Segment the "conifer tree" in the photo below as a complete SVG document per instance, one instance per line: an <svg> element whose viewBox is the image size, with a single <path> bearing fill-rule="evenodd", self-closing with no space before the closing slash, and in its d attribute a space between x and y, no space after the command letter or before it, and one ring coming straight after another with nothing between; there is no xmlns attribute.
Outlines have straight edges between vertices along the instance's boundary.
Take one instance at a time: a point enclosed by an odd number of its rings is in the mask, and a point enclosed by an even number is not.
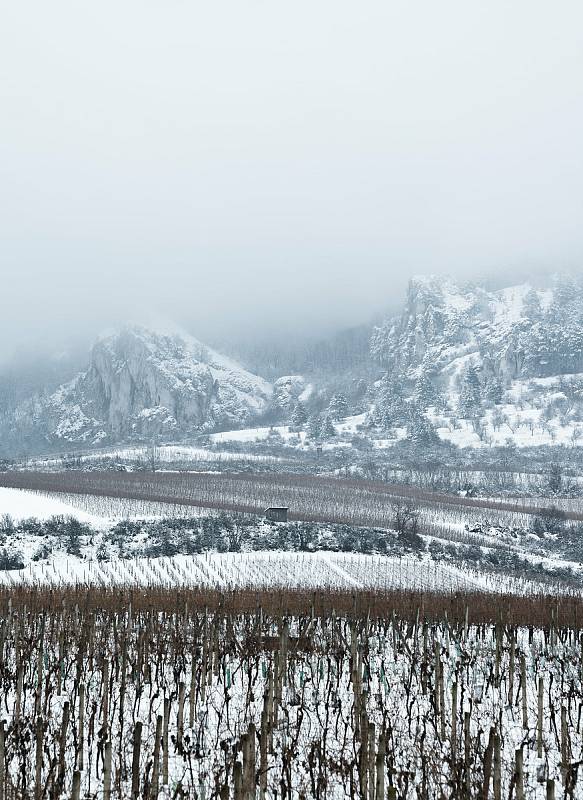
<svg viewBox="0 0 583 800"><path fill-rule="evenodd" d="M348 415L348 402L345 395L342 393L336 393L331 399L328 408L328 414L332 420L338 420Z"/></svg>
<svg viewBox="0 0 583 800"><path fill-rule="evenodd" d="M328 415L323 418L320 430L320 436L323 438L330 438L336 435L336 431L334 425L332 421Z"/></svg>
<svg viewBox="0 0 583 800"><path fill-rule="evenodd" d="M461 416L465 418L471 418L479 411L481 403L481 385L477 370L474 366L470 365L466 371L463 380L459 400L458 409Z"/></svg>
<svg viewBox="0 0 583 800"><path fill-rule="evenodd" d="M299 401L298 401L293 411L292 416L292 422L295 427L303 428L306 423L308 419L308 415L306 410L303 404Z"/></svg>
<svg viewBox="0 0 583 800"><path fill-rule="evenodd" d="M321 435L322 425L322 421L320 415L314 414L309 418L307 428L307 435L309 438L314 440L319 438Z"/></svg>

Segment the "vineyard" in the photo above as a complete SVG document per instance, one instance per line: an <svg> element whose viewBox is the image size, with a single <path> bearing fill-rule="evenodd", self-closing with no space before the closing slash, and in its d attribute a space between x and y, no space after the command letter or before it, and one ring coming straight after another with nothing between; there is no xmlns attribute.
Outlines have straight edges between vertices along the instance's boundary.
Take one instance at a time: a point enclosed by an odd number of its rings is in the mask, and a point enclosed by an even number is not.
<svg viewBox="0 0 583 800"><path fill-rule="evenodd" d="M581 798L582 635L583 602L575 598L491 596L486 594L406 592L325 592L154 590L20 590L0 591L0 668L4 719L0 726L0 797L4 798L190 798L248 800L255 798L364 798L371 800L410 798Z"/></svg>
<svg viewBox="0 0 583 800"><path fill-rule="evenodd" d="M331 522L366 526L391 527L395 499L412 501L421 508L444 514L453 522L463 523L474 515L493 514L507 525L525 524L546 505L540 501L534 503L532 498L479 499L441 493L407 485L341 478L286 474L204 473L182 472L153 473L140 472L134 473L65 471L53 472L16 471L0 473L0 486L14 488L72 495L90 495L160 504L174 504L183 508L192 507L258 514L271 505L290 507L290 518L316 522ZM583 509L580 499L563 503L565 519L583 522Z"/></svg>
<svg viewBox="0 0 583 800"><path fill-rule="evenodd" d="M261 589L348 591L402 589L420 591L469 591L476 590L519 595L537 595L544 589L542 585L515 575L501 576L412 556L394 557L322 552L315 553L256 552L252 553L207 553L198 555L103 561L86 561L64 557L40 564L31 563L25 569L0 572L0 586L56 587L83 586L134 588L192 588L222 591ZM561 592L565 589L558 584L554 587L545 586L545 591Z"/></svg>

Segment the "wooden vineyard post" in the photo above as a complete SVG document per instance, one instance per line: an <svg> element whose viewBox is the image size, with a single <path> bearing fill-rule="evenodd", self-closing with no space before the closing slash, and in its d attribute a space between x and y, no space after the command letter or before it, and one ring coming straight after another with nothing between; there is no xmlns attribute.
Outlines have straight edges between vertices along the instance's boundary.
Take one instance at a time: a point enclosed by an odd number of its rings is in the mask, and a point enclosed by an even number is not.
<svg viewBox="0 0 583 800"><path fill-rule="evenodd" d="M282 692L280 677L280 654L278 649L275 654L274 660L273 691L274 691L272 709L273 707L273 718L272 729L278 725L278 713L281 706Z"/></svg>
<svg viewBox="0 0 583 800"><path fill-rule="evenodd" d="M466 711L464 714L464 758L465 788L467 796L470 797L471 771L471 765L470 761L471 757L471 742L470 719L470 712Z"/></svg>
<svg viewBox="0 0 583 800"><path fill-rule="evenodd" d="M105 743L104 752L104 772L103 795L103 800L110 800L111 796L111 778L112 756L112 748L111 741L109 740Z"/></svg>
<svg viewBox="0 0 583 800"><path fill-rule="evenodd" d="M446 718L445 697L444 674L443 665L440 659L439 668L439 697L440 717L441 739L444 743L446 738Z"/></svg>
<svg viewBox="0 0 583 800"><path fill-rule="evenodd" d="M265 800L267 788L268 751L268 712L265 704L261 714L260 745L260 800Z"/></svg>
<svg viewBox="0 0 583 800"><path fill-rule="evenodd" d="M376 728L375 724L371 722L368 728L368 743L369 747L368 762L368 769L369 773L368 780L368 795L371 800L374 800L375 785L376 749Z"/></svg>
<svg viewBox="0 0 583 800"><path fill-rule="evenodd" d="M163 785L167 787L169 780L169 728L170 706L170 699L165 697L164 702L163 733L163 758L162 781Z"/></svg>
<svg viewBox="0 0 583 800"><path fill-rule="evenodd" d="M521 664L521 680L522 718L523 729L528 730L527 696L526 664L526 660L523 653L520 660Z"/></svg>
<svg viewBox="0 0 583 800"><path fill-rule="evenodd" d="M268 674L267 695L266 704L268 717L267 721L268 725L268 733L269 737L268 744L268 751L273 754L273 732L276 720L274 707L275 703L274 674L273 670L269 669Z"/></svg>
<svg viewBox="0 0 583 800"><path fill-rule="evenodd" d="M516 800L524 800L524 788L523 765L523 751L521 747L515 751L515 778Z"/></svg>
<svg viewBox="0 0 583 800"><path fill-rule="evenodd" d="M80 800L81 771L75 770L73 774L71 800Z"/></svg>
<svg viewBox="0 0 583 800"><path fill-rule="evenodd" d="M66 746L67 732L69 720L69 703L65 701L63 708L63 714L59 742L59 769L57 782L60 789L62 791L64 785L65 775L66 751Z"/></svg>
<svg viewBox="0 0 583 800"><path fill-rule="evenodd" d="M23 664L18 664L17 671L17 683L15 704L14 713L14 722L17 723L20 717L21 705L22 700L23 678Z"/></svg>
<svg viewBox="0 0 583 800"><path fill-rule="evenodd" d="M196 659L195 654L193 652L191 664L191 675L189 693L189 727L191 730L194 726L195 706L196 675Z"/></svg>
<svg viewBox="0 0 583 800"><path fill-rule="evenodd" d="M41 639L39 643L37 657L37 675L35 703L35 715L39 717L42 706L42 688L43 666L43 655L44 655L42 638L43 636L43 632L41 628Z"/></svg>
<svg viewBox="0 0 583 800"><path fill-rule="evenodd" d="M434 646L434 701L436 717L436 721L441 716L440 699L440 666L441 666L439 654L439 644L436 639Z"/></svg>
<svg viewBox="0 0 583 800"><path fill-rule="evenodd" d="M570 759L570 752L567 721L567 710L564 704L561 708L561 769L563 777L563 784L566 784L566 780L568 773L568 767Z"/></svg>
<svg viewBox="0 0 583 800"><path fill-rule="evenodd" d="M109 707L109 661L104 660L103 675L103 689L102 712L102 723L105 734L107 736L108 729Z"/></svg>
<svg viewBox="0 0 583 800"><path fill-rule="evenodd" d="M78 750L77 767L82 772L84 768L84 720L85 698L85 688L84 684L80 684L79 689L78 701L79 705L78 718L78 729L77 746Z"/></svg>
<svg viewBox="0 0 583 800"><path fill-rule="evenodd" d="M512 629L509 634L510 642L509 671L508 694L508 704L513 706L514 700L514 682L515 660L515 651L514 630Z"/></svg>
<svg viewBox="0 0 583 800"><path fill-rule="evenodd" d="M42 794L42 775L43 753L43 721L41 717L37 717L35 735L36 744L35 761L35 779L34 800L41 800Z"/></svg>
<svg viewBox="0 0 583 800"><path fill-rule="evenodd" d="M501 760L500 741L500 737L498 733L495 733L494 738L494 757L493 761L494 773L493 790L494 788L494 800L501 800Z"/></svg>
<svg viewBox="0 0 583 800"><path fill-rule="evenodd" d="M544 701L544 680L542 676L539 676L538 683L538 703L537 726L537 755L540 760L543 756L543 723Z"/></svg>
<svg viewBox="0 0 583 800"><path fill-rule="evenodd" d="M255 788L255 748L256 730L254 724L251 723L247 733L242 737L243 753L243 790L244 800L254 800L256 795Z"/></svg>
<svg viewBox="0 0 583 800"><path fill-rule="evenodd" d="M182 750L182 746L184 730L184 714L185 692L185 686L184 682L180 682L179 687L178 707L177 726L177 736L176 741L178 751Z"/></svg>
<svg viewBox="0 0 583 800"><path fill-rule="evenodd" d="M209 637L208 628L208 617L206 607L205 610L204 618L203 641L202 662L201 683L201 700L204 705L206 698L206 687L208 676L208 635Z"/></svg>
<svg viewBox="0 0 583 800"><path fill-rule="evenodd" d="M555 800L555 783L554 779L548 779L546 786L546 800Z"/></svg>
<svg viewBox="0 0 583 800"><path fill-rule="evenodd" d="M160 765L160 750L161 744L163 719L161 715L157 715L153 760L153 766L151 787L150 794L150 800L154 800L158 797L159 789Z"/></svg>
<svg viewBox="0 0 583 800"><path fill-rule="evenodd" d="M242 765L240 761L236 761L234 765L234 800L243 800L243 786Z"/></svg>
<svg viewBox="0 0 583 800"><path fill-rule="evenodd" d="M256 728L253 722L249 727L250 764L250 792L249 794L250 800L255 800L256 796Z"/></svg>
<svg viewBox="0 0 583 800"><path fill-rule="evenodd" d="M382 800L385 796L385 767L386 745L386 740L384 734L379 735L378 749L376 759L376 777L375 796L376 800Z"/></svg>
<svg viewBox="0 0 583 800"><path fill-rule="evenodd" d="M366 798L367 794L368 776L368 735L369 731L368 722L364 707L361 712L360 732L361 738L359 757L359 762L358 766L359 770L360 793L362 797Z"/></svg>
<svg viewBox="0 0 583 800"><path fill-rule="evenodd" d="M496 646L495 657L495 665L494 684L497 689L499 687L500 677L501 651L500 632L498 623L497 623L494 630L495 634L495 642Z"/></svg>
<svg viewBox="0 0 583 800"><path fill-rule="evenodd" d="M452 692L451 724L451 750L452 768L455 763L457 754L457 702L458 686L457 681L453 683L451 692Z"/></svg>
<svg viewBox="0 0 583 800"><path fill-rule="evenodd" d="M133 738L132 763L132 783L131 796L132 800L137 800L139 795L140 775L140 756L141 744L142 724L139 720L134 727Z"/></svg>
<svg viewBox="0 0 583 800"><path fill-rule="evenodd" d="M494 752L495 732L493 727L490 731L488 742L484 755L483 770L483 779L482 792L480 800L488 800L490 785L492 774L493 752Z"/></svg>
<svg viewBox="0 0 583 800"><path fill-rule="evenodd" d="M0 723L0 800L5 800L5 783L6 779L5 770L5 722L3 719Z"/></svg>

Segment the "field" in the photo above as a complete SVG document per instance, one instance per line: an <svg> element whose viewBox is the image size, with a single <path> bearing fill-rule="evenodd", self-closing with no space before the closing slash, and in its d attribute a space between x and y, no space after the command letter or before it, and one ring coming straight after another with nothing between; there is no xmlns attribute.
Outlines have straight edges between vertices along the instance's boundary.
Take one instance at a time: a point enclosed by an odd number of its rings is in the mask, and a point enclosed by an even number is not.
<svg viewBox="0 0 583 800"><path fill-rule="evenodd" d="M58 592L21 589L0 592L2 700L6 717L0 728L0 785L3 798L233 798L368 798L506 798L581 797L580 783L583 602L574 598L492 596L477 593L363 592L186 591L68 590Z"/></svg>
<svg viewBox="0 0 583 800"><path fill-rule="evenodd" d="M395 499L410 500L423 509L443 511L461 520L478 511L493 512L510 523L518 524L550 504L528 498L471 498L400 484L313 475L171 472L139 472L135 473L66 471L58 472L15 471L0 473L0 486L56 493L102 496L120 499L138 500L189 507L217 509L247 513L260 513L269 505L284 505L290 507L290 518L318 522L330 522L391 527ZM564 503L566 519L583 522L583 502L574 498Z"/></svg>
<svg viewBox="0 0 583 800"><path fill-rule="evenodd" d="M199 800L409 800L515 800L583 797L580 769L583 750L583 606L579 564L563 560L553 537L535 537L528 526L548 505L544 498L496 497L476 499L417 486L343 477L255 473L71 471L57 472L11 471L0 475L0 528L4 545L23 546L26 568L0 570L0 682L4 722L0 724L0 800L142 800L192 798ZM420 512L421 547L405 551L393 526L396 503L409 504ZM338 531L350 531L354 544L382 542L382 553L330 551L328 545L343 541ZM167 544L202 549L144 558L157 536L168 536ZM291 522L268 524L260 513L271 504L290 506ZM582 501L563 499L564 525L575 527L583 517ZM515 566L484 569L488 554ZM79 519L77 539L66 531L72 515ZM237 551L224 552L229 524ZM218 536L207 548L205 531ZM303 532L306 544L297 545L296 532Z"/></svg>
<svg viewBox="0 0 583 800"><path fill-rule="evenodd" d="M101 561L88 561L62 556L47 563L31 563L22 570L0 571L0 586L16 587L20 586L64 588L68 587L175 588L192 588L225 591L259 589L338 591L384 591L395 589L422 591L486 591L498 594L537 595L543 590L564 593L564 587L544 585L516 576L494 575L414 556L394 557L324 552L314 553L255 552L251 553L207 553L200 555Z"/></svg>

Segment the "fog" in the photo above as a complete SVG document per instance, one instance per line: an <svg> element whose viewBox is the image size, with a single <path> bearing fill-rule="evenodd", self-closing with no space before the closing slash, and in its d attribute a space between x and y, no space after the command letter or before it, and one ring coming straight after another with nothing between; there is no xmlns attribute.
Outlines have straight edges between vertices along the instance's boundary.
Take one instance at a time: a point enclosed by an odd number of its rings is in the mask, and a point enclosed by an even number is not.
<svg viewBox="0 0 583 800"><path fill-rule="evenodd" d="M103 327L155 313L177 321L202 338L318 332L356 324L398 303L412 274L429 272L471 278L576 269L583 263L583 11L580 2L388 2L384 0L269 3L264 0L201 2L130 0L94 3L23 1L4 4L0 34L0 293L0 358L21 347L88 336Z"/></svg>

